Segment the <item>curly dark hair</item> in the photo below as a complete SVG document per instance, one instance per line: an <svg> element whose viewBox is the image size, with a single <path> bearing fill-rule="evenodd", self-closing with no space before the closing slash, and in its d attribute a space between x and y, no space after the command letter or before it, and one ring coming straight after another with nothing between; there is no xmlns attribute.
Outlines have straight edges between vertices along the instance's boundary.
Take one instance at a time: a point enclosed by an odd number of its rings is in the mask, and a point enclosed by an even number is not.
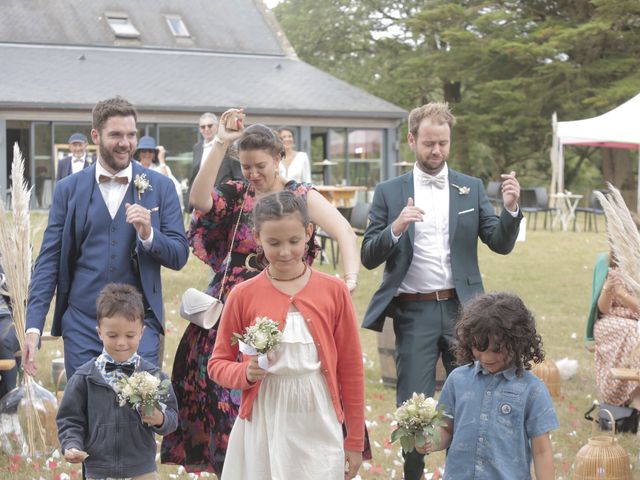
<svg viewBox="0 0 640 480"><path fill-rule="evenodd" d="M536 331L534 316L519 297L513 294L505 292L497 292L479 296L466 303L463 307L456 326L456 332L457 342L455 348L455 354L460 365L471 363L475 360L472 350L474 348L480 351L485 351L490 347L496 351L502 350L511 358L516 368L516 374L521 377L525 371L531 369L531 363L541 363L544 359L544 354L541 337Z"/></svg>

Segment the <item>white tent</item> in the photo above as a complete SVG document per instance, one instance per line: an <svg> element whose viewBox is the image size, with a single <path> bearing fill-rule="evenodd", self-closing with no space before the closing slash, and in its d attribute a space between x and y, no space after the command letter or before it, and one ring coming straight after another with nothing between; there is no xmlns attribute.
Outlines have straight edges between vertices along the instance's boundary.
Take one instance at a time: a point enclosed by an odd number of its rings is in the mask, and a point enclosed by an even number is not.
<svg viewBox="0 0 640 480"><path fill-rule="evenodd" d="M558 122L555 112L552 117L553 139L551 154L552 170L552 193L564 192L564 162L563 149L564 145L595 146L638 150L640 163L640 93L630 100L614 109L599 116L583 120ZM639 162L638 189L638 208L640 211L640 164Z"/></svg>

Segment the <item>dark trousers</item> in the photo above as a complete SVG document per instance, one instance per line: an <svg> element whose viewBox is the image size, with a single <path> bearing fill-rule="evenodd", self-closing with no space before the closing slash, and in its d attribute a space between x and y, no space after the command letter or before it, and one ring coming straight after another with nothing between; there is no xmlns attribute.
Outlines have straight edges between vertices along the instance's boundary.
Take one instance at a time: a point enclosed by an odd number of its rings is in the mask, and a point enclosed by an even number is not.
<svg viewBox="0 0 640 480"><path fill-rule="evenodd" d="M411 397L414 392L433 397L435 393L436 379L436 364L441 354L446 372L450 373L456 366L455 357L451 349L454 343L454 327L460 305L457 299L441 301L419 301L401 302L394 300L393 307L394 331L396 336L395 355L397 374L397 385L396 402L398 406ZM424 469L424 456L414 451L410 453L403 453L405 459L404 468L404 480L420 480Z"/></svg>

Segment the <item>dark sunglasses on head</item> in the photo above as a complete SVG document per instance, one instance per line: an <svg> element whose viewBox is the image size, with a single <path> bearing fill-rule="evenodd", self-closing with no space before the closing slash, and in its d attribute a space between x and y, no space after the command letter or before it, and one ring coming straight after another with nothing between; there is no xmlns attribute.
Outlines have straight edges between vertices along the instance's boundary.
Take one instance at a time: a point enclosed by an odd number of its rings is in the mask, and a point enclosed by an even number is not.
<svg viewBox="0 0 640 480"><path fill-rule="evenodd" d="M209 129L213 128L214 124L208 124L204 125L200 125L199 129L204 129L209 128Z"/></svg>

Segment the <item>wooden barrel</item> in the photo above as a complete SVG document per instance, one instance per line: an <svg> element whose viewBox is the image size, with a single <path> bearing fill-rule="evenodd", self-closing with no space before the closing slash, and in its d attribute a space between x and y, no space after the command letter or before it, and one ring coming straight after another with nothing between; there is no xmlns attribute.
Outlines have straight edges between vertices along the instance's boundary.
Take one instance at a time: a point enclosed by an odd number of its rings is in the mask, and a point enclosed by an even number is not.
<svg viewBox="0 0 640 480"><path fill-rule="evenodd" d="M396 366L394 357L395 351L395 334L393 328L393 320L387 316L382 333L378 333L378 348L381 378L384 386L390 388L396 388L397 380ZM446 378L446 373L441 358L437 361L436 370L436 389L440 390Z"/></svg>

